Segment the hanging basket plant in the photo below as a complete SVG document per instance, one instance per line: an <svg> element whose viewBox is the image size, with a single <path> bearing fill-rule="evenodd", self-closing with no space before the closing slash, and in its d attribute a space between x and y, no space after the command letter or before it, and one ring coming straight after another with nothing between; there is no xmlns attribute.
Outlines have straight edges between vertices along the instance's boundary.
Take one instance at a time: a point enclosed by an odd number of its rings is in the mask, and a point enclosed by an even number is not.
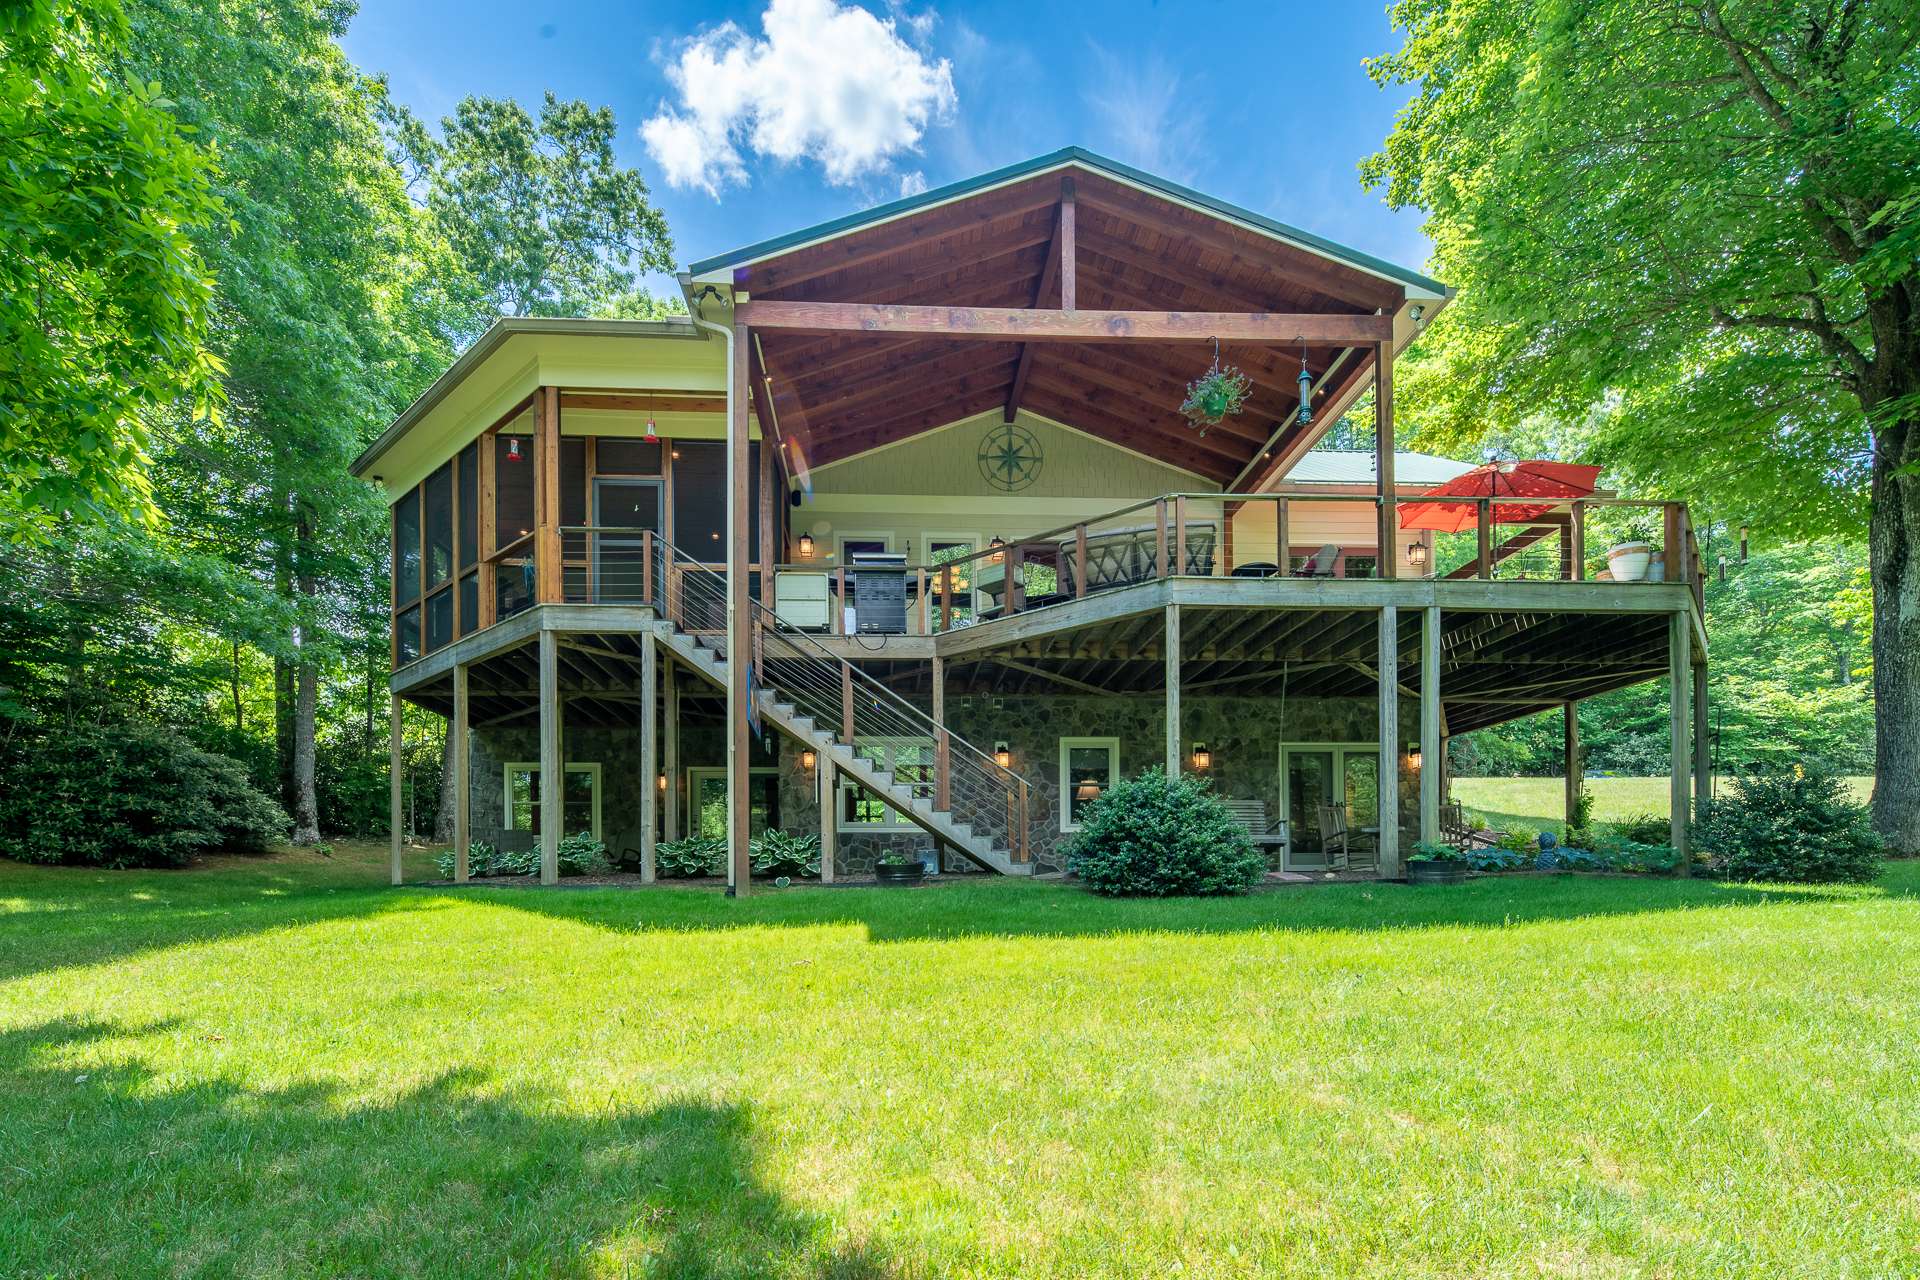
<svg viewBox="0 0 1920 1280"><path fill-rule="evenodd" d="M1203 437L1207 429L1242 411L1251 385L1248 377L1233 365L1221 365L1216 344L1214 361L1210 368L1189 384L1186 397L1180 407L1182 413Z"/></svg>

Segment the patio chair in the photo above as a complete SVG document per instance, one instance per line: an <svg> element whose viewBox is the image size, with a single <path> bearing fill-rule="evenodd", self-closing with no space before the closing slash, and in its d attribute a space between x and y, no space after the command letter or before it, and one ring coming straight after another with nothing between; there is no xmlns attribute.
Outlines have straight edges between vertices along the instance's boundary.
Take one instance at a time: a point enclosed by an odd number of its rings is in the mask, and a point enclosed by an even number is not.
<svg viewBox="0 0 1920 1280"><path fill-rule="evenodd" d="M1324 804L1319 805L1319 823L1327 870L1371 869L1377 867L1377 847L1371 837L1349 833L1345 804Z"/></svg>
<svg viewBox="0 0 1920 1280"><path fill-rule="evenodd" d="M1481 831L1472 827L1465 819L1463 806L1459 801L1442 804L1440 811L1440 822L1443 840L1447 843L1464 851L1479 847L1494 847L1505 833L1496 831Z"/></svg>
<svg viewBox="0 0 1920 1280"><path fill-rule="evenodd" d="M1341 555L1341 548L1333 543L1323 546L1299 568L1293 571L1292 576L1303 578L1332 578Z"/></svg>

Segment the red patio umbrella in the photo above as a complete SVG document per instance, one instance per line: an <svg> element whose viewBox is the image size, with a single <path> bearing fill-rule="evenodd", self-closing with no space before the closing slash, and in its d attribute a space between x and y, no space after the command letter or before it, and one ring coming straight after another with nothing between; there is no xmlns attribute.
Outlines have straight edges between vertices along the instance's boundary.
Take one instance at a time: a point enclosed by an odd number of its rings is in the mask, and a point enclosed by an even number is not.
<svg viewBox="0 0 1920 1280"><path fill-rule="evenodd" d="M1560 503L1590 495L1595 490L1600 467L1543 460L1492 462L1475 468L1422 495L1429 498L1533 498L1547 501L1525 502L1496 501L1491 508L1494 523L1517 524L1535 522ZM1477 505L1471 502L1408 503L1400 507L1400 526L1406 529L1458 532L1477 526Z"/></svg>

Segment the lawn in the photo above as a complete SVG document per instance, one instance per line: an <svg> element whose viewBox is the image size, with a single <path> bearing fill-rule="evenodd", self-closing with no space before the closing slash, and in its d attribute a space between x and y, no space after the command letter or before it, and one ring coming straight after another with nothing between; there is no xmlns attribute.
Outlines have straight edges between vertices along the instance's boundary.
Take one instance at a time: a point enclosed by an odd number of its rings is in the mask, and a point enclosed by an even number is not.
<svg viewBox="0 0 1920 1280"><path fill-rule="evenodd" d="M794 889L735 902L705 891L382 888L381 850L364 846L166 874L0 870L0 1276L906 1276L1885 1277L1920 1271L1920 865L1903 862L1870 889L1780 890L1617 878L1489 878L1450 890L1360 885L1290 888L1230 901L1107 903L1065 885L997 880L916 890Z"/></svg>
<svg viewBox="0 0 1920 1280"><path fill-rule="evenodd" d="M1461 802L1468 813L1486 825L1504 829L1520 826L1561 828L1564 820L1564 781L1558 778L1462 778L1452 780L1453 797ZM1646 814L1664 817L1669 813L1669 778L1663 777L1608 777L1587 779L1586 784L1595 797L1595 819L1609 822ZM1873 783L1871 775L1844 779L1855 796L1864 803L1870 800Z"/></svg>

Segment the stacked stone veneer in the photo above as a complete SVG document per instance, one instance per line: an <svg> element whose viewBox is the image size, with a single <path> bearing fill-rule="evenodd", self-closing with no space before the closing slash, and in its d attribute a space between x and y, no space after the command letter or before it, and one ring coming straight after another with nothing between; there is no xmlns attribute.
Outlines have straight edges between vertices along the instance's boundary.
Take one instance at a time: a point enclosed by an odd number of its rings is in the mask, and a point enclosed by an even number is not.
<svg viewBox="0 0 1920 1280"><path fill-rule="evenodd" d="M1030 806L1034 861L1043 869L1059 868L1067 837L1059 830L1059 743L1062 738L1117 737L1121 773L1130 776L1164 763L1164 703L1157 695L1099 697L950 696L946 704L952 731L988 752L996 741L1008 742L1014 770L1033 783ZM1197 742L1207 744L1213 761L1207 775L1225 798L1263 801L1271 818L1278 816L1281 743L1361 743L1374 741L1377 721L1374 699L1188 698L1183 701L1182 761ZM612 852L639 847L639 729L570 728L564 734L566 760L602 765L602 835ZM475 839L499 840L505 821L502 766L509 761L538 761L538 727L526 725L473 732L473 827ZM765 746L754 743L752 765L778 769L781 827L801 835L820 830L816 772L801 768L798 745L769 729ZM915 832L840 832L837 874L869 874L878 856L893 849L931 855L932 837ZM689 827L684 769L724 766L724 725L691 718L682 725L680 795L683 833ZM1418 775L1404 768L1400 779L1402 849L1415 838L1418 818ZM1403 738L1413 741L1418 705L1403 699L1400 712ZM977 870L963 856L947 851L942 870L955 873Z"/></svg>

